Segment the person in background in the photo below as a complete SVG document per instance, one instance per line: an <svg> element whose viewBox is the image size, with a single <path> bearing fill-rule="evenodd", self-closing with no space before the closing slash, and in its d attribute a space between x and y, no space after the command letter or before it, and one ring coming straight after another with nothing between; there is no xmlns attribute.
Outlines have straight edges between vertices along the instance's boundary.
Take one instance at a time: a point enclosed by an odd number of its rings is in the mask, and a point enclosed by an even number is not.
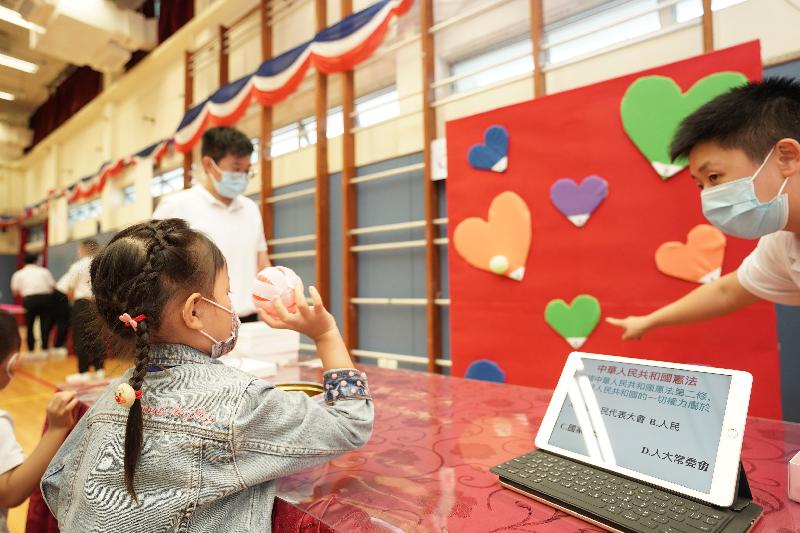
<svg viewBox="0 0 800 533"><path fill-rule="evenodd" d="M103 368L105 351L101 336L91 327L94 314L94 304L90 281L90 269L92 260L100 248L98 242L92 239L87 239L80 244L78 248L79 260L72 264L68 271L59 281L58 289L66 294L73 303L72 318L73 348L78 359L78 373L67 375L67 383L76 383L85 382L95 379L101 380L105 378L105 373ZM94 367L94 375L90 371L90 367Z"/></svg>
<svg viewBox="0 0 800 533"><path fill-rule="evenodd" d="M53 326L55 329L55 334L54 345L49 354L52 357L57 357L62 358L67 356L68 352L65 346L70 327L70 302L68 296L67 280L69 271L59 278L52 294L52 302Z"/></svg>
<svg viewBox="0 0 800 533"><path fill-rule="evenodd" d="M258 207L254 201L243 195L251 177L250 159L254 148L250 140L242 131L227 127L208 129L202 136L201 160L206 178L203 183L163 199L153 213L153 219L180 218L186 220L191 228L206 233L222 252L227 263L231 281L232 302L242 322L256 322L258 317L251 295L256 274L269 265L262 218Z"/></svg>
<svg viewBox="0 0 800 533"><path fill-rule="evenodd" d="M74 392L57 392L50 400L47 407L47 429L30 457L26 459L23 451L16 439L12 419L6 411L0 410L0 533L8 533L7 520L7 509L18 506L26 500L38 485L47 466L65 439L74 423L72 412L77 403ZM10 314L0 310L0 391L10 383L19 360L18 352L21 341L17 327L16 319Z"/></svg>
<svg viewBox="0 0 800 533"><path fill-rule="evenodd" d="M43 267L37 265L38 256L34 254L27 254L24 260L25 266L13 274L11 280L11 288L14 296L22 298L25 311L25 319L27 331L27 346L31 359L45 358L47 354L52 321L52 294L55 282L50 271ZM41 351L35 351L35 338L33 329L37 317L40 321Z"/></svg>

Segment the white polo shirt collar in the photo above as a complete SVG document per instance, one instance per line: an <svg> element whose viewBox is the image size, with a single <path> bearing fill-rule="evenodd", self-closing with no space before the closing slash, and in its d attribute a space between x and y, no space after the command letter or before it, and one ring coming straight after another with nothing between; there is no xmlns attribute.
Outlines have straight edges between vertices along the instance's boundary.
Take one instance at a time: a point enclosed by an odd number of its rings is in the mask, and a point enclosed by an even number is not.
<svg viewBox="0 0 800 533"><path fill-rule="evenodd" d="M237 195L228 205L218 199L203 185L198 184L193 187L198 195L206 201L210 205L222 208L231 211L237 211L243 207L243 203L241 199L241 195Z"/></svg>

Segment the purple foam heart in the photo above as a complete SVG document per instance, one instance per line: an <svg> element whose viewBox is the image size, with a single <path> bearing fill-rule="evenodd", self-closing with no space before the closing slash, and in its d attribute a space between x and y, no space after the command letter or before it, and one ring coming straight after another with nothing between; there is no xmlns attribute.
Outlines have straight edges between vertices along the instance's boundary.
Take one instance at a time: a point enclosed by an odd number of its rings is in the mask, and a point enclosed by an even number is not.
<svg viewBox="0 0 800 533"><path fill-rule="evenodd" d="M563 178L556 181L552 186L550 192L551 199L557 208L561 212L574 223L578 226L582 226L590 216L608 195L608 183L601 177L593 175L583 179L580 186L571 178Z"/></svg>

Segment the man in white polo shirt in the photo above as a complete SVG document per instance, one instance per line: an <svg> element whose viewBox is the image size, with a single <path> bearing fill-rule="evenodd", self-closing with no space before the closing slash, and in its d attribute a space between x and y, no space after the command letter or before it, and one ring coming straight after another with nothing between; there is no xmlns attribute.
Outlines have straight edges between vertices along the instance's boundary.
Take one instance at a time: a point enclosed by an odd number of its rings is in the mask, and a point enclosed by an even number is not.
<svg viewBox="0 0 800 533"><path fill-rule="evenodd" d="M27 333L27 351L33 355L35 347L35 339L33 329L36 318L39 318L40 323L41 347L43 352L47 352L49 345L49 339L52 322L51 295L55 285L54 279L49 270L37 265L38 256L34 254L27 254L24 260L25 266L13 274L11 280L11 289L14 295L22 298L25 311L25 317ZM46 354L37 352L36 355L44 355Z"/></svg>
<svg viewBox="0 0 800 533"><path fill-rule="evenodd" d="M262 221L259 209L255 202L243 194L251 177L250 160L253 149L250 139L240 131L230 127L220 127L207 130L203 135L201 150L205 180L191 188L163 199L153 214L153 219L180 218L186 220L192 228L207 234L220 249L226 259L231 285L231 301L242 322L253 322L259 319L251 295L256 273L269 265Z"/></svg>
<svg viewBox="0 0 800 533"><path fill-rule="evenodd" d="M631 316L623 319L607 318L608 323L624 328L623 339L638 339L654 328L701 321L731 313L760 300L800 307L800 82L782 77L747 84L716 98L685 119L672 142L671 157L688 156L691 173L701 190L701 201L704 214L711 223L725 233L739 238L760 239L756 248L742 263L738 270L699 287L680 299L644 316Z"/></svg>

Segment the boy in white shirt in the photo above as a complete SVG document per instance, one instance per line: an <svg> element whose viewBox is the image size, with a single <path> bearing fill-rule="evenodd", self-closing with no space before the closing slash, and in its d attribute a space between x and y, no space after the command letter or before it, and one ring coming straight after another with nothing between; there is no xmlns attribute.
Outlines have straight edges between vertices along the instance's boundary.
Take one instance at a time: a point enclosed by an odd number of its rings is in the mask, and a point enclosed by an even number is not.
<svg viewBox="0 0 800 533"><path fill-rule="evenodd" d="M7 520L7 510L23 503L37 487L45 470L71 429L74 423L72 412L77 403L74 392L58 392L51 399L47 407L47 415L48 427L37 446L27 460L15 436L12 419L7 412L0 410L0 533L8 533ZM16 319L8 313L0 310L0 391L10 383L18 357L18 352L21 342L17 328Z"/></svg>
<svg viewBox="0 0 800 533"><path fill-rule="evenodd" d="M52 274L45 268L37 265L38 255L28 254L24 258L25 266L13 274L11 280L11 289L14 295L22 298L25 311L25 317L27 332L27 344L28 352L37 356L45 356L49 346L49 340L52 321L52 294L55 284ZM35 339L33 327L38 317L40 322L40 331L42 352L34 353L35 345Z"/></svg>
<svg viewBox="0 0 800 533"><path fill-rule="evenodd" d="M699 287L680 299L644 316L630 316L624 319L608 318L608 322L624 329L623 339L638 339L655 328L702 321L731 313L761 300L790 305L800 305L800 170L800 82L784 78L773 78L736 88L706 104L683 121L671 145L672 158L688 156L691 174L701 190L701 198L704 215L715 227L732 236L759 240L758 246L742 263L738 270Z"/></svg>

